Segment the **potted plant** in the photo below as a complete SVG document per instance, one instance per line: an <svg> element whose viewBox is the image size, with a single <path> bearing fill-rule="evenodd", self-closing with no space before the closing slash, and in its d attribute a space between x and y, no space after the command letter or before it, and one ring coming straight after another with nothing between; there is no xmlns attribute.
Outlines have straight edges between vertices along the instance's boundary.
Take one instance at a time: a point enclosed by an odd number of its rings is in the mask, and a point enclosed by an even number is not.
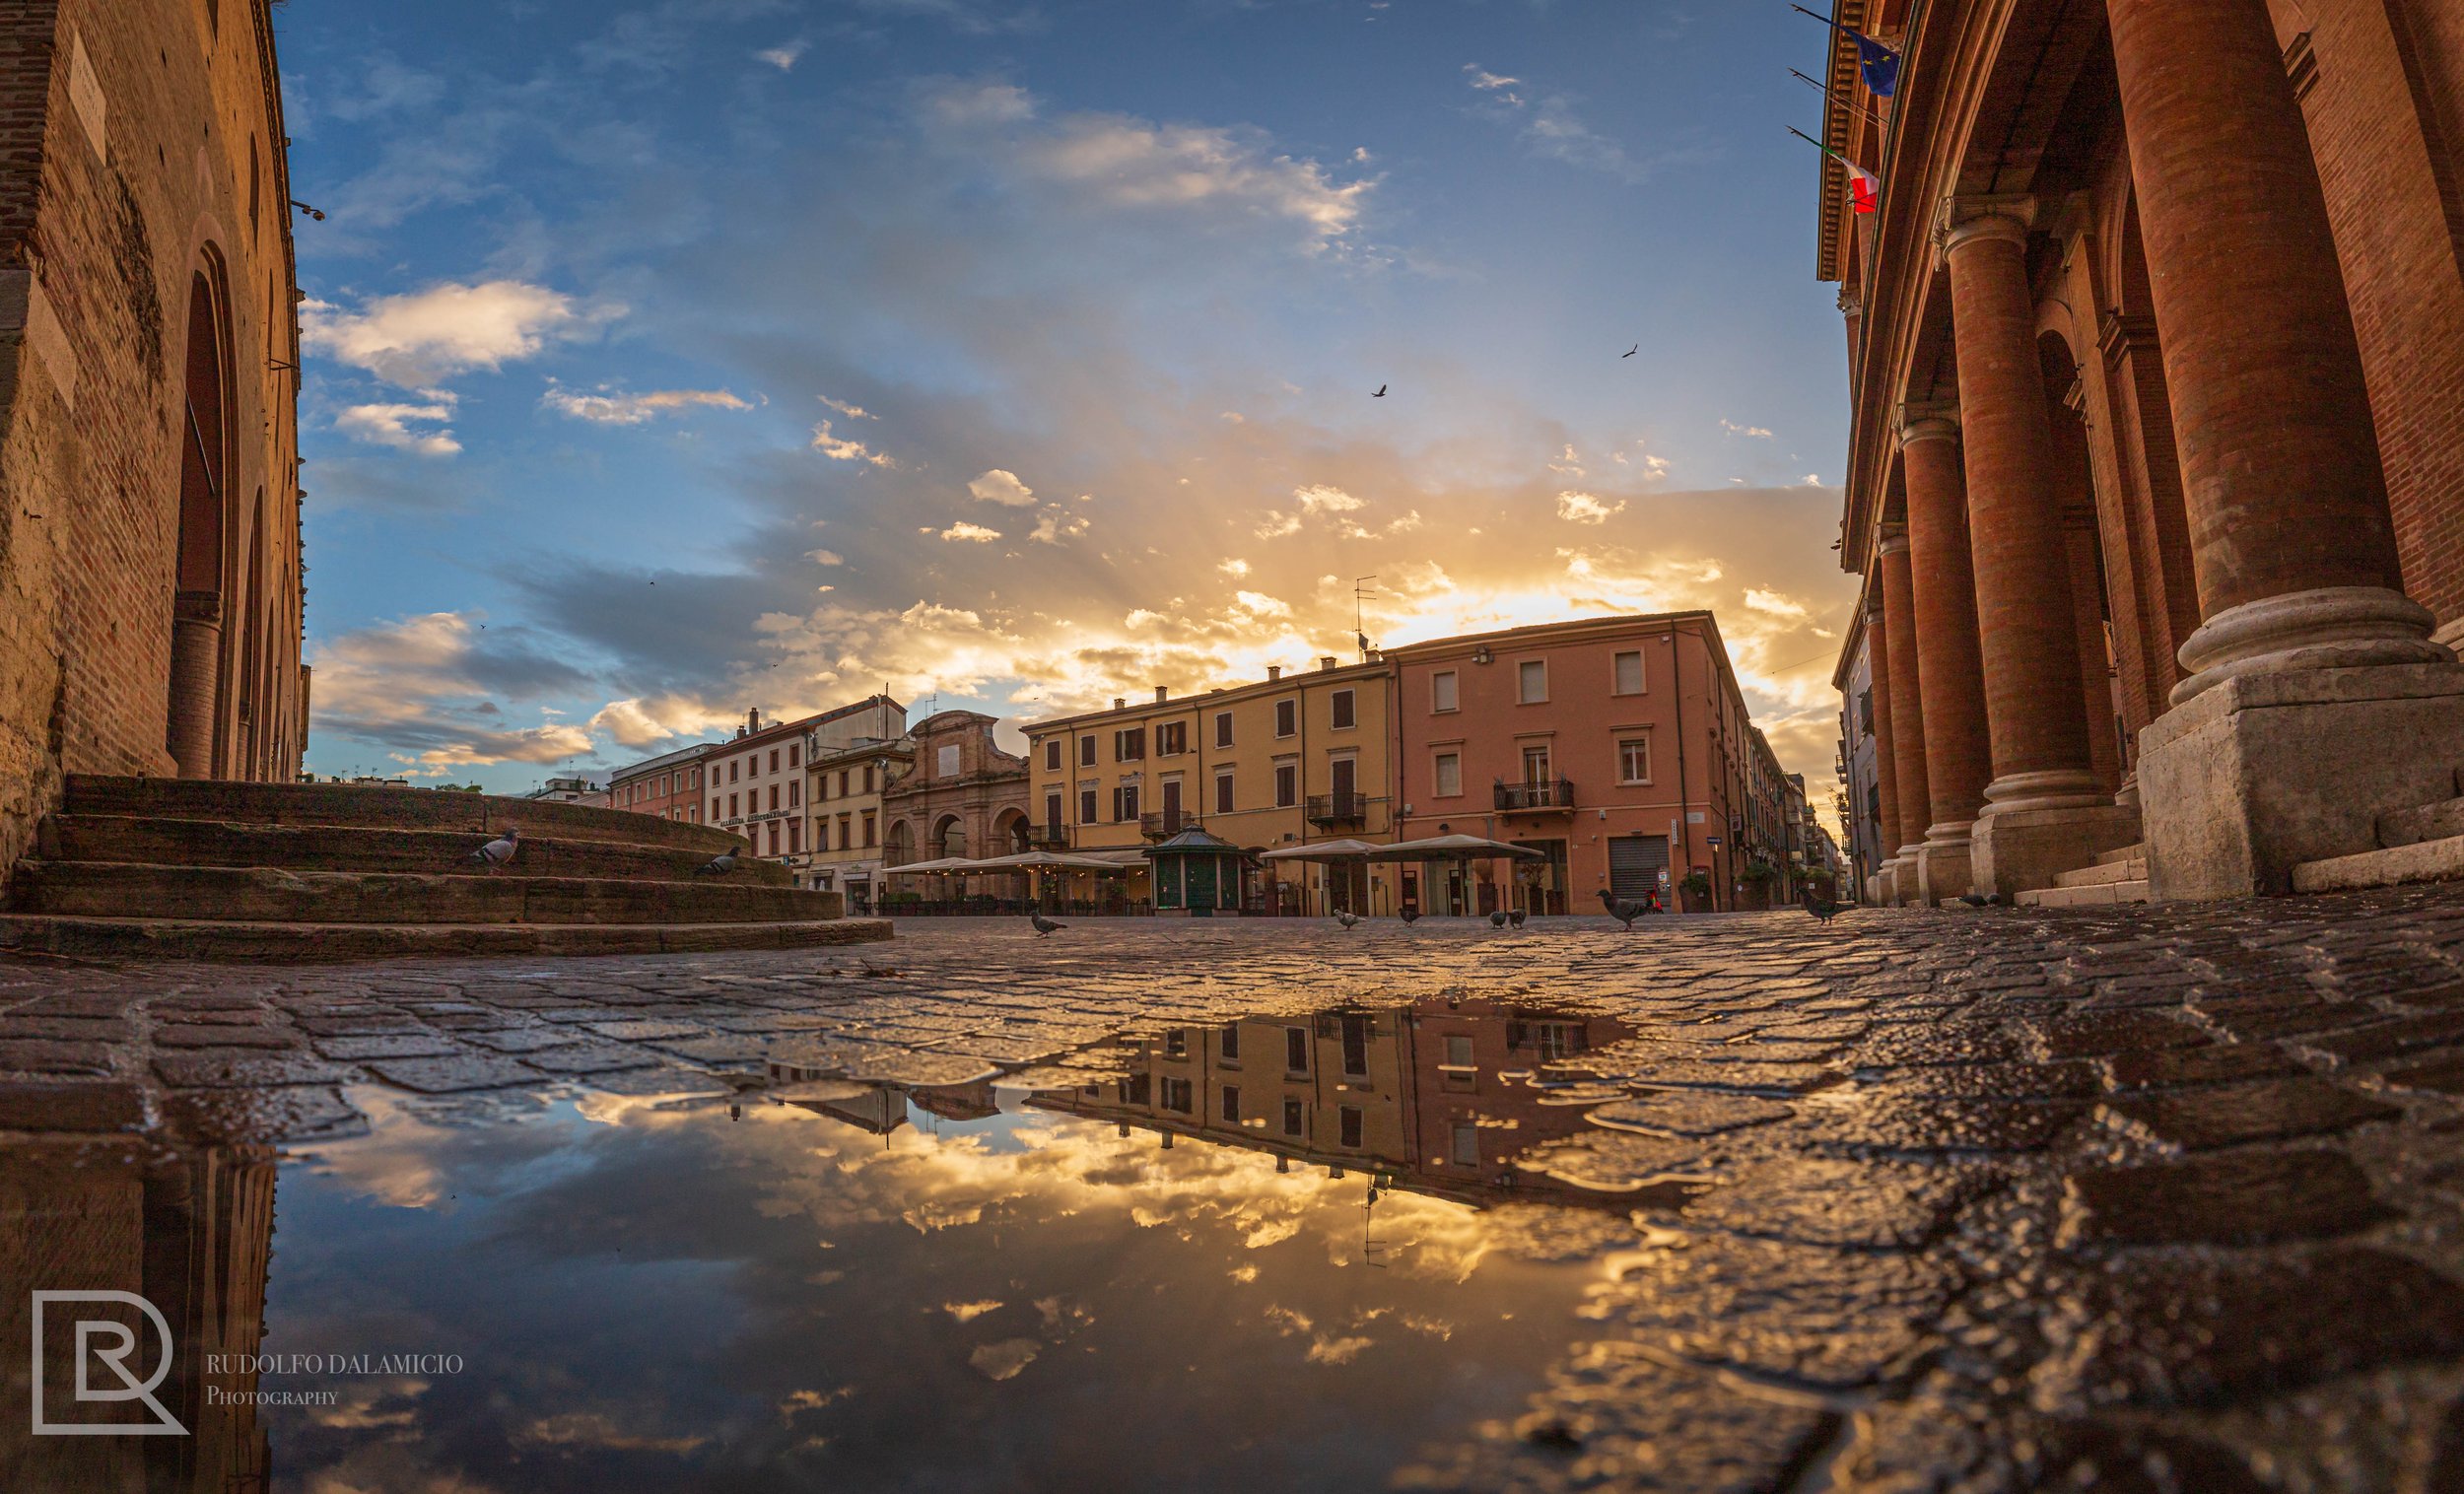
<svg viewBox="0 0 2464 1494"><path fill-rule="evenodd" d="M1681 910L1686 913L1708 912L1711 892L1711 881L1708 873L1701 870L1687 872L1677 883Z"/></svg>

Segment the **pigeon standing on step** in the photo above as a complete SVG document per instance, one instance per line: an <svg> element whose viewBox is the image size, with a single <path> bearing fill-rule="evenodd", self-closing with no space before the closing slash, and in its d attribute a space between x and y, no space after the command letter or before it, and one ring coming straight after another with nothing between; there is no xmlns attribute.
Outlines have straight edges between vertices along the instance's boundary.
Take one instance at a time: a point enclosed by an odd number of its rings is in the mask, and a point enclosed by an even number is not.
<svg viewBox="0 0 2464 1494"><path fill-rule="evenodd" d="M737 865L737 852L732 849L715 857L696 870L694 876L723 876L733 872Z"/></svg>
<svg viewBox="0 0 2464 1494"><path fill-rule="evenodd" d="M1348 911L1338 911L1335 916L1335 921L1347 931L1363 920L1358 916Z"/></svg>
<svg viewBox="0 0 2464 1494"><path fill-rule="evenodd" d="M1600 889L1599 896L1608 916L1619 919L1626 929L1630 931L1633 921L1651 911L1651 905L1647 903L1635 903L1618 900L1608 889Z"/></svg>
<svg viewBox="0 0 2464 1494"><path fill-rule="evenodd" d="M466 859L482 864L492 874L513 858L518 849L518 827L508 825L501 836L491 840L470 853Z"/></svg>
<svg viewBox="0 0 2464 1494"><path fill-rule="evenodd" d="M1032 927L1039 936L1048 936L1053 932L1068 926L1066 924L1045 917L1039 913L1031 913L1029 916Z"/></svg>

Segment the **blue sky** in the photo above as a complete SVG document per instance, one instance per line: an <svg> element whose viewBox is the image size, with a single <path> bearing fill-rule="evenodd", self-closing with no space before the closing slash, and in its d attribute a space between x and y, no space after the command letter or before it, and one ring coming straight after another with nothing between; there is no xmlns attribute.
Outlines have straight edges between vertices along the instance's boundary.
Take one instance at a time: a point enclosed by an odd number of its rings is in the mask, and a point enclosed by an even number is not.
<svg viewBox="0 0 2464 1494"><path fill-rule="evenodd" d="M1367 632L1386 644L1587 612L1714 606L1759 720L1819 795L1830 786L1830 662L1854 588L1832 555L1845 426L1844 338L1832 289L1812 280L1817 158L1782 126L1814 127L1819 100L1785 70L1819 71L1824 32L1775 0L671 0L644 5L327 3L279 13L295 192L329 216L298 223L308 372L302 413L316 714L309 764L522 788L557 771L597 771L718 732L751 706L778 717L871 691L1022 718L1152 690L1239 681L1349 646L1354 577L1378 576Z"/></svg>

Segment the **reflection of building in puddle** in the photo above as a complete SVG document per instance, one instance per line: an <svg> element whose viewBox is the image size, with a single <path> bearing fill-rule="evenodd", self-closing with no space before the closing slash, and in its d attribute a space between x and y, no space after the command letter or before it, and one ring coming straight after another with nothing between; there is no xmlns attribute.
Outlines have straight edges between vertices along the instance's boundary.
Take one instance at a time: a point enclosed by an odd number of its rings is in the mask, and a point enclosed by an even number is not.
<svg viewBox="0 0 2464 1494"><path fill-rule="evenodd" d="M1625 1037L1630 1029L1613 1019L1472 1000L1427 1002L1175 1029L1127 1047L1128 1077L1035 1096L1039 1108L1160 1131L1165 1146L1181 1135L1275 1154L1280 1171L1293 1162L1372 1172L1402 1187L1481 1206L1518 1196L1624 1207L1628 1204L1515 1169L1514 1159L1540 1142L1583 1131L1587 1107L1550 1104L1528 1080L1534 1069Z"/></svg>
<svg viewBox="0 0 2464 1494"><path fill-rule="evenodd" d="M264 1320L276 1171L270 1151L247 1146L154 1151L87 1139L44 1139L0 1146L0 1488L18 1490L259 1492L269 1485L269 1447L248 1394L257 1389L254 1372L208 1374L209 1356L253 1356L259 1351ZM161 1313L172 1336L171 1372L151 1394L189 1435L28 1435L34 1414L32 1291L134 1293ZM141 1425L155 1419L143 1401L79 1399L79 1321L109 1320L135 1335L125 1365L142 1383L161 1362L159 1334L138 1309L116 1303L59 1301L44 1304L40 1407L47 1423ZM117 1336L108 1330L95 1334L83 1382L96 1389L116 1388L108 1366L90 1362Z"/></svg>

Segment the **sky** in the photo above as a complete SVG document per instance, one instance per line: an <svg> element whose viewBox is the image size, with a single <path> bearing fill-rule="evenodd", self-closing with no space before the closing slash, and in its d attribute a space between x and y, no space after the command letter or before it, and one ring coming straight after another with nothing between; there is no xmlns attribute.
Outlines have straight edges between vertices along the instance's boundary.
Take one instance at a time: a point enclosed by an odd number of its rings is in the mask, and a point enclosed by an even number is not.
<svg viewBox="0 0 2464 1494"><path fill-rule="evenodd" d="M327 216L297 219L307 374L301 409L313 706L308 767L519 790L723 735L752 707L774 720L886 690L916 711L969 707L1015 721L1352 654L1355 584L1375 645L1603 613L1714 608L1757 724L1827 805L1838 704L1828 682L1856 590L1835 557L1848 406L1836 291L1814 280L1818 156L1783 127L1815 128L1823 30L1776 0L332 0L276 11L295 194Z"/></svg>

